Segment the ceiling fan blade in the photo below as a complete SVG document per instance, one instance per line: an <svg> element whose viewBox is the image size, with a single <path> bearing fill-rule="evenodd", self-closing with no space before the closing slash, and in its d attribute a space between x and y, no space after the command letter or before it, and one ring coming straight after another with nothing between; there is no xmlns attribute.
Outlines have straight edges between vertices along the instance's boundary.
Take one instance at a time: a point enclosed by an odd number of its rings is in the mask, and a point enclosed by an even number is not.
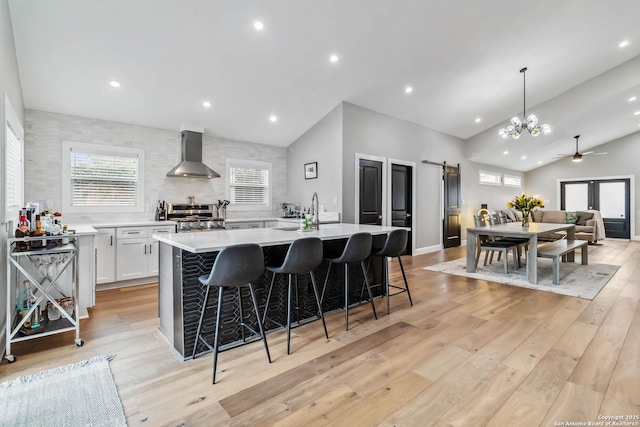
<svg viewBox="0 0 640 427"><path fill-rule="evenodd" d="M606 152L590 152L586 153L583 153L583 155L605 155L608 153Z"/></svg>
<svg viewBox="0 0 640 427"><path fill-rule="evenodd" d="M594 151L590 151L582 153L584 155L590 155L596 152Z"/></svg>

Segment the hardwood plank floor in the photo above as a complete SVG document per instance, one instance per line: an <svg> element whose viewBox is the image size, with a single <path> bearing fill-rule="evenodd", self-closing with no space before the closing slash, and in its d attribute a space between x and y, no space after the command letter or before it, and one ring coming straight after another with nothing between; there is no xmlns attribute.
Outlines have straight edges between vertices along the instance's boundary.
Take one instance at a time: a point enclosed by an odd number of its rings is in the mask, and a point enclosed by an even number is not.
<svg viewBox="0 0 640 427"><path fill-rule="evenodd" d="M0 363L0 380L6 380L99 355L115 354L111 367L130 426L284 425L289 426L337 425L360 426L554 426L569 422L598 422L598 416L640 416L640 242L609 239L589 247L589 262L622 265L618 272L593 301L558 295L423 270L425 266L465 256L464 246L403 259L415 306L411 307L403 294L391 297L392 313L386 316L385 300L376 300L380 319L374 320L367 305L350 310L350 330L345 332L342 310L326 315L330 339L325 339L318 321L292 330L292 355L286 356L286 333L279 330L268 335L273 364L268 364L261 341L220 353L217 385L211 385L212 355L187 362L179 361L158 329L156 284L99 292L90 319L82 320L81 335L86 345L76 348L71 332L12 345L17 363ZM396 262L391 264L392 282L402 281Z"/></svg>

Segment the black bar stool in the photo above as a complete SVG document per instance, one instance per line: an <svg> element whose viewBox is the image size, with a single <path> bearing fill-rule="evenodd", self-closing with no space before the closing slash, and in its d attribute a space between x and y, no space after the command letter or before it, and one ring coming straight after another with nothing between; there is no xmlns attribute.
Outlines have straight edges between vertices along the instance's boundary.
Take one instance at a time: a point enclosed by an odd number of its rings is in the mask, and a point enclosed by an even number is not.
<svg viewBox="0 0 640 427"><path fill-rule="evenodd" d="M384 246L381 249L372 251L371 256L382 257L382 268L383 284L385 289L387 304L387 314L390 314L390 296L406 292L411 306L413 305L406 277L400 255L405 251L408 239L408 231L405 229L396 229L388 233ZM387 257L396 257L399 263L404 281L405 286L404 288L390 284ZM398 289L398 293L390 294L390 288Z"/></svg>
<svg viewBox="0 0 640 427"><path fill-rule="evenodd" d="M359 232L361 233L356 233L349 237L343 251L339 256L331 258L325 258L330 262L323 288L321 303L324 298L330 271L333 264L344 264L345 313L345 325L347 331L348 329L349 288L349 263L360 263L364 277L375 319L377 319L377 315L368 279L364 260L368 258L371 253L372 237L370 233Z"/></svg>
<svg viewBox="0 0 640 427"><path fill-rule="evenodd" d="M263 250L258 244L239 244L224 248L217 256L210 274L200 276L199 280L206 288L203 304L192 355L194 358L198 340L202 341L206 346L214 352L213 365L213 384L215 384L218 351L219 345L219 332L221 321L222 304L224 291L228 288L237 288L241 314L240 325L262 338L268 359L271 364L270 355L264 330L260 316L253 282L261 278L265 271ZM215 335L213 347L208 344L200 334L211 287L218 287L218 300L216 318ZM256 315L259 332L257 332L243 321L242 309L241 288L248 286Z"/></svg>
<svg viewBox="0 0 640 427"><path fill-rule="evenodd" d="M290 336L292 309L294 307L298 313L300 309L307 311L299 306L298 289L298 274L309 274L310 276L314 295L318 310L318 314L308 312L317 316L321 319L323 325L326 338L329 338L323 313L313 270L321 264L323 259L323 254L322 241L318 238L313 237L295 240L290 246L282 265L278 266L267 266L267 270L271 271L273 275L263 315L263 323L266 321L269 304L275 280L277 274L288 274L287 320L287 354L290 354ZM295 278L295 307L292 304L292 293L294 276Z"/></svg>

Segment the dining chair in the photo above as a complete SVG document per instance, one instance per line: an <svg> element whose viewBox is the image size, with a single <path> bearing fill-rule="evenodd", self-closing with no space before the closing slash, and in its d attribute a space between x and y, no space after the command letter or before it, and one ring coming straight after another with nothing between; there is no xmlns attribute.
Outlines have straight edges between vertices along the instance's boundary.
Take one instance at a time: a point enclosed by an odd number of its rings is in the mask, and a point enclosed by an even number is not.
<svg viewBox="0 0 640 427"><path fill-rule="evenodd" d="M518 252L517 245L513 242L498 240L494 240L488 235L479 234L477 237L476 247L475 266L477 268L481 251L485 250L484 266L487 265L488 258L490 253L492 254L496 252L500 253L504 253L504 268L505 274L508 274L508 258L507 254L511 249L513 251L514 269L518 269ZM476 227L486 226L487 225L482 216L474 215L474 222Z"/></svg>

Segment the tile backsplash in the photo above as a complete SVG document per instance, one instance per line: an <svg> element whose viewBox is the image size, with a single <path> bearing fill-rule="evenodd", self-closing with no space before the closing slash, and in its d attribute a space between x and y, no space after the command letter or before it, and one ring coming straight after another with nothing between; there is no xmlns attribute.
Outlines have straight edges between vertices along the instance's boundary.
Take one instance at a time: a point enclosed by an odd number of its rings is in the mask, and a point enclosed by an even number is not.
<svg viewBox="0 0 640 427"><path fill-rule="evenodd" d="M226 158L259 160L272 163L272 209L268 211L236 212L227 212L227 218L271 217L280 215L280 202L287 200L287 148L217 138L203 135L203 162L219 173L222 178L210 179L176 178L167 177L166 173L180 162L180 128L175 131L27 109L25 113L25 175L24 180L25 202L32 201L45 202L49 210L61 210L62 189L61 184L62 172L61 168L62 142L68 141L140 148L145 151L145 211L141 213L116 213L66 214L62 210L64 223L102 223L153 220L157 200L178 203L187 203L187 196L195 196L197 203L215 202L219 199L225 199Z"/></svg>

